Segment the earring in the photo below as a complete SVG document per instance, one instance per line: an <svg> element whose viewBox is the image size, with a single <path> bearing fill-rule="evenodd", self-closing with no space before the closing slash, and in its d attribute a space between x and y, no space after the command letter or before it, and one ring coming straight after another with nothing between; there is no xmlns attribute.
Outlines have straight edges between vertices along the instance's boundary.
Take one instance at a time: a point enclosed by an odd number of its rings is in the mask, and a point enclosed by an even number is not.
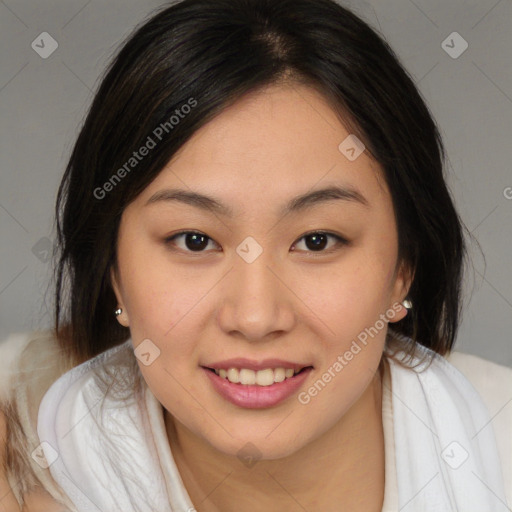
<svg viewBox="0 0 512 512"><path fill-rule="evenodd" d="M121 315L122 311L122 310L123 309L119 308L115 310L114 314L117 316Z"/></svg>
<svg viewBox="0 0 512 512"><path fill-rule="evenodd" d="M412 302L411 300L405 299L402 303L402 304L405 308L409 310L410 309L413 307Z"/></svg>

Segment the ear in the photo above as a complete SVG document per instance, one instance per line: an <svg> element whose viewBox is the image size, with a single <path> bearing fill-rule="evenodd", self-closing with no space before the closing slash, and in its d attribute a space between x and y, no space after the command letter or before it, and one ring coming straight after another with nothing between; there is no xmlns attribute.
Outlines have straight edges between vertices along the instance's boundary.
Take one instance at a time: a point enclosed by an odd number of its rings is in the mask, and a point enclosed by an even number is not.
<svg viewBox="0 0 512 512"><path fill-rule="evenodd" d="M393 318L388 321L391 323L398 322L406 316L408 312L407 308L404 307L402 303L406 298L408 294L414 278L415 272L404 261L400 266L400 267L396 275L390 302L389 307L397 313Z"/></svg>
<svg viewBox="0 0 512 512"><path fill-rule="evenodd" d="M117 300L118 306L121 310L121 314L116 316L117 321L124 327L129 327L129 317L124 302L117 270L114 264L110 269L110 282L115 295Z"/></svg>

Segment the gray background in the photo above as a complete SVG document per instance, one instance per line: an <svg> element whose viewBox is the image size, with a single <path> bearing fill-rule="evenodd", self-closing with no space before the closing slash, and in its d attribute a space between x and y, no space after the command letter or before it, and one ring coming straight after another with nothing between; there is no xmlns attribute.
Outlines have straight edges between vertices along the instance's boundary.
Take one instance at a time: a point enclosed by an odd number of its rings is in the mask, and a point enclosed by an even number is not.
<svg viewBox="0 0 512 512"><path fill-rule="evenodd" d="M463 221L480 243L486 262L477 246L469 245L475 272L470 269L466 282L466 307L456 346L458 350L474 354L512 367L512 273L510 266L512 251L512 81L512 1L395 0L360 2L354 0L342 2L364 18L387 39L417 83L441 129L449 155L448 182ZM156 0L127 1L123 0L0 0L0 151L1 171L0 210L0 340L13 332L30 330L51 325L52 294L45 295L51 275L48 258L55 235L53 228L53 209L57 188L79 126L98 84L98 78L120 41L155 8L164 3ZM48 32L58 43L57 51L44 60L30 45L43 32ZM453 58L443 49L442 42L459 50L461 42L447 37L457 31L470 46L459 57Z"/></svg>

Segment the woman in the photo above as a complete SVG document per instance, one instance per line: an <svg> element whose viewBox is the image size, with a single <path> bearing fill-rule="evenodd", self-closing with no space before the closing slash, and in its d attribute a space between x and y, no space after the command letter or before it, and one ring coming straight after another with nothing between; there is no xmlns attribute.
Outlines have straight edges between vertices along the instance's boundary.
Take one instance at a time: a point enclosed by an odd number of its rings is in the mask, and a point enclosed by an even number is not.
<svg viewBox="0 0 512 512"><path fill-rule="evenodd" d="M3 346L4 360L14 369L2 385L5 472L3 488L12 510L133 511L278 511L505 510L512 502L512 449L509 439L512 370L475 357L452 352L459 321L465 245L462 226L443 177L443 144L427 106L388 45L355 15L330 0L184 0L158 13L130 36L107 71L76 142L59 191L56 210L60 255L57 271L55 331L13 337Z"/></svg>

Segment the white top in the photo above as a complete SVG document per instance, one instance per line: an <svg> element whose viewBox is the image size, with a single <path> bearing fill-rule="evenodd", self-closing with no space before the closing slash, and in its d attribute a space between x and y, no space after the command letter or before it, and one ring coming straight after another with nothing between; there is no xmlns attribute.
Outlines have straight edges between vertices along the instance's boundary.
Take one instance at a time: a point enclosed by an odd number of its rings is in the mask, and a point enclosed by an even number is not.
<svg viewBox="0 0 512 512"><path fill-rule="evenodd" d="M149 417L161 466L166 469L164 473L169 495L176 497L176 502L181 508L176 507L176 510L185 510L189 507L193 510L192 503L174 461L166 432L162 404L149 391L146 395L146 403ZM383 427L385 443L385 494L382 512L396 512L398 508L398 500L394 452L393 419L390 386L390 378L389 371L386 365L384 378L387 385L383 387L382 407Z"/></svg>
<svg viewBox="0 0 512 512"><path fill-rule="evenodd" d="M47 469L43 469L29 458L34 476L52 496L66 505L71 511L96 510L90 503L77 510L69 500L70 496L76 504L76 495L86 495L96 500L94 493L99 491L92 488L89 492L82 492L91 475L85 474L74 483L80 482L81 490L73 495L73 486L58 486L54 478L58 473L58 466L62 461L75 469L73 457L66 461L66 453L58 436L62 437L65 429L76 424L78 417L62 417L62 411L70 411L77 405L73 403L59 410L60 400L54 398L69 393L72 383L85 389L90 378L91 361L66 373L57 379L48 378L43 385L28 377L42 379L42 368L47 368L48 362L42 360L45 353L49 361L55 360L56 342L47 334L31 333L23 335L11 335L0 347L0 361L7 362L12 372L2 372L0 378L0 400L6 400L15 396L21 413L21 423L29 439L40 441L36 431L42 426L35 425L38 411L40 423L48 423L52 428L43 428L46 440L55 445L60 443L59 450L61 457ZM512 504L512 369L490 362L478 357L455 352L446 359L469 379L480 395L489 413L489 423L477 426L483 432L489 429L494 433L500 457L506 500ZM137 412L124 417L120 423L115 423L115 413L109 412L109 429L114 423L117 433L129 432L130 426L149 441L133 448L141 451L136 460L145 460L144 472L154 475L161 474L163 480L161 484L169 498L172 511L192 512L194 508L182 481L172 455L166 432L162 406L142 381L143 393L140 400L129 410ZM393 423L393 418L400 411L393 411L393 403L401 408L398 390L393 390L390 369L385 365L382 402L382 412L385 448L385 496L382 512L398 512L399 500L395 454L395 439L398 425ZM92 457L91 444L84 437L88 428L84 420L82 433L75 432L83 442L70 446L70 453L80 445L84 450L84 457ZM106 468L103 468L110 478L102 484L111 492L116 486ZM20 384L25 382L27 388L41 388L33 397L29 391L24 393ZM96 485L102 470L102 465L95 468L92 481ZM20 355L26 346L32 351L25 351L25 360L22 365ZM102 457L105 453L105 446L97 445L98 452ZM417 511L421 508L404 507L401 512ZM53 443L48 434L53 429L57 436ZM44 452L48 460L53 454L47 447ZM89 466L82 464L78 470L87 472ZM121 347L127 347L128 342L119 347L119 354L125 353ZM51 393L43 391L53 382ZM91 408L95 403L84 402L85 407ZM148 471L147 464L154 465L153 471ZM147 495L148 488L144 487L141 495ZM158 481L156 477L155 491L158 495ZM72 444L73 431L67 438ZM91 401L94 395L91 391L87 399ZM121 492L115 499L124 499ZM123 485L119 485L120 491L126 491ZM44 398L39 409L40 399L44 393ZM100 355L92 361L102 360ZM56 505L55 512L62 510ZM503 501L503 511L507 509ZM404 439L399 439L401 446ZM46 350L42 351L43 343Z"/></svg>

